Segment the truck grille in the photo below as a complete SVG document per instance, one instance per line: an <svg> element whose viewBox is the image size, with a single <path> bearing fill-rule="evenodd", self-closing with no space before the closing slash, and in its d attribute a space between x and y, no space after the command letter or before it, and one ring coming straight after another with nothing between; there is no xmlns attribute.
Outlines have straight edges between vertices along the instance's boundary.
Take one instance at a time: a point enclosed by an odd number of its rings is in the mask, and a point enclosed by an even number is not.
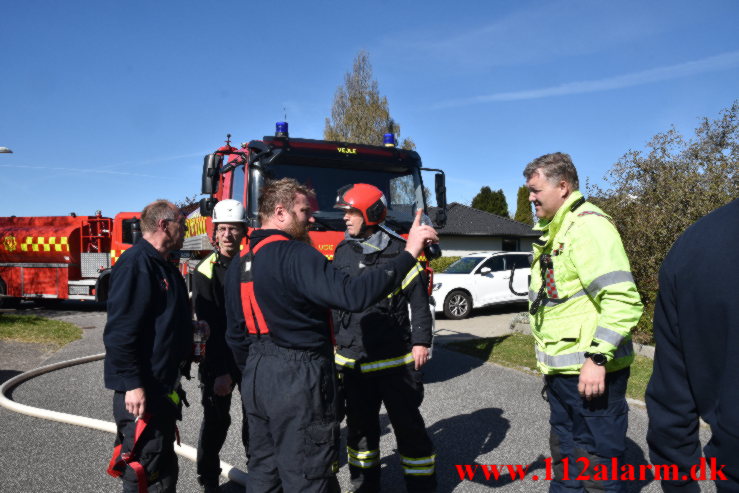
<svg viewBox="0 0 739 493"><path fill-rule="evenodd" d="M90 295L90 286L82 285L71 285L69 286L68 287L69 291L69 295Z"/></svg>

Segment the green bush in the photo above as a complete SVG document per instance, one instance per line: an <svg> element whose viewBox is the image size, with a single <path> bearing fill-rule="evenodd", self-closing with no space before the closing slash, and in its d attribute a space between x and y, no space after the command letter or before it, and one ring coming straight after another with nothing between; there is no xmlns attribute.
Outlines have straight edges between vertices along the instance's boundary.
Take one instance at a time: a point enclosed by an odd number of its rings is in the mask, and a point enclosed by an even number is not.
<svg viewBox="0 0 739 493"><path fill-rule="evenodd" d="M643 314L632 333L634 341L643 344L654 344L653 327L653 322L657 293L657 291L648 291L642 293L642 301L644 304L644 309Z"/></svg>
<svg viewBox="0 0 739 493"><path fill-rule="evenodd" d="M588 186L589 198L611 216L619 232L630 261L633 276L645 307L643 316L634 332L635 340L642 342L653 342L652 324L660 266L675 241L689 226L702 217L739 196L739 99L713 119L703 118L692 137L684 137L673 128L654 136L642 150L630 150L614 164L604 178L605 186Z"/></svg>
<svg viewBox="0 0 739 493"><path fill-rule="evenodd" d="M458 256L450 256L448 257L441 257L430 262L430 266L433 268L434 272L439 273L443 272L446 268L454 262L462 258Z"/></svg>

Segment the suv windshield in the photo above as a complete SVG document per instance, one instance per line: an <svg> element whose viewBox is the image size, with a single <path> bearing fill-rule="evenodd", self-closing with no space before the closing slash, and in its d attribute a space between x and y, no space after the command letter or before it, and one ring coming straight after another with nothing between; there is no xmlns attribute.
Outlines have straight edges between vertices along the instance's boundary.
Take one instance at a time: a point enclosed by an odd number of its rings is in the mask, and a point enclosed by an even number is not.
<svg viewBox="0 0 739 493"><path fill-rule="evenodd" d="M449 266L443 273L448 274L469 274L478 264L484 257L465 257L456 261Z"/></svg>
<svg viewBox="0 0 739 493"><path fill-rule="evenodd" d="M334 208L338 189L348 184L357 183L365 183L374 185L382 191L388 201L388 213L386 221L395 230L402 233L407 232L413 219L413 213L417 207L423 207L420 191L420 177L417 171L410 169L406 171L391 171L380 169L355 169L344 167L326 167L283 164L270 164L264 171L264 179L278 179L290 177L312 188L317 193L312 205L317 224L329 229L344 230L343 211Z"/></svg>

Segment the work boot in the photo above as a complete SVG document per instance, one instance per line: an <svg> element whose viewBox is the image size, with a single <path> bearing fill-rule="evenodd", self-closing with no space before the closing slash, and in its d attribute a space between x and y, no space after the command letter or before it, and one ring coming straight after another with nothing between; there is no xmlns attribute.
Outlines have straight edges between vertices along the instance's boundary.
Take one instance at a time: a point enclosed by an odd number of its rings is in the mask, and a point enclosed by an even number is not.
<svg viewBox="0 0 739 493"><path fill-rule="evenodd" d="M202 483L200 487L200 491L203 493L219 493L220 491L219 485L217 480L215 481L207 481Z"/></svg>

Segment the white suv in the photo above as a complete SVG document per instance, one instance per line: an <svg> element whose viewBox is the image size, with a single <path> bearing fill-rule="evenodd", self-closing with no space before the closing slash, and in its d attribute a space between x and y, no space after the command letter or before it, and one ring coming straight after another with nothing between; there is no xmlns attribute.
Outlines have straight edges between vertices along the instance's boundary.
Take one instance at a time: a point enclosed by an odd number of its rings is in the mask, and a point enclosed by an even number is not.
<svg viewBox="0 0 739 493"><path fill-rule="evenodd" d="M477 308L494 304L523 301L527 299L532 254L528 252L513 252L489 251L472 253L451 264L443 273L434 274L433 296L435 301L435 311L444 313L449 319L462 319L469 316L473 307ZM514 280L511 285L511 274Z"/></svg>

